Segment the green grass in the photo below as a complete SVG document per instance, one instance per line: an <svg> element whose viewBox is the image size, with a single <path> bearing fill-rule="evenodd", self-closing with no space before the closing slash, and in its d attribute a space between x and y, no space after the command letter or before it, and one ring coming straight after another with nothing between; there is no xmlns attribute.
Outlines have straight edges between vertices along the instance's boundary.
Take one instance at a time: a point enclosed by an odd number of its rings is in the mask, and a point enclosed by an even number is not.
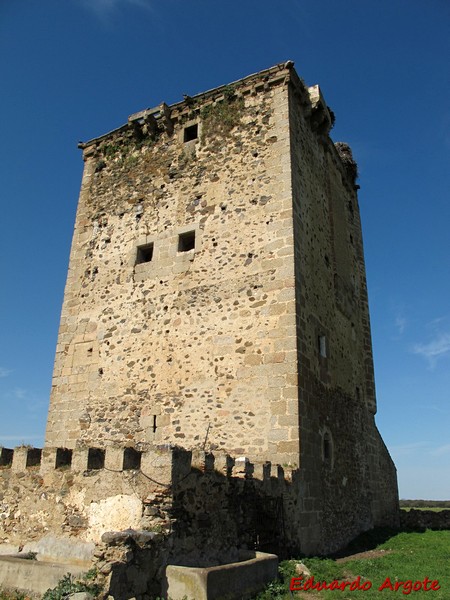
<svg viewBox="0 0 450 600"><path fill-rule="evenodd" d="M427 531L423 533L399 533L376 547L376 550L382 550L386 552L380 556L349 560L341 563L331 559L307 558L301 560L310 570L316 582L353 581L359 576L362 584L367 581L372 582L372 587L365 591L338 590L294 592L292 596L288 590L293 565L292 561L281 562L281 571L284 575L284 581L270 584L271 588L259 595L257 600L280 600L296 598L346 599L361 598L368 600L411 597L419 599L425 597L431 600L450 600L450 531ZM403 586L396 592L386 588L380 591L379 588L388 577L394 586L396 581L423 581L426 576L430 582L437 579L441 588L428 594L422 590L405 593L409 590Z"/></svg>

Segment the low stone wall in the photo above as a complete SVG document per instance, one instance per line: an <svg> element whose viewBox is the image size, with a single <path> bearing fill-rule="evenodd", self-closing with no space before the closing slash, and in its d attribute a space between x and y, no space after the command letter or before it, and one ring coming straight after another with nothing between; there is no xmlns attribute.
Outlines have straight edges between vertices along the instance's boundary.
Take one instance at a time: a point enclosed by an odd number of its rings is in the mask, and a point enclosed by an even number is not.
<svg viewBox="0 0 450 600"><path fill-rule="evenodd" d="M112 595L119 598L126 588L137 597L160 594L166 565L210 567L239 560L241 553L261 549L282 550L290 545L284 526L286 512L294 510L297 494L293 490L292 473L267 463L252 463L245 457L234 459L224 454L214 455L199 451L189 452L175 448L134 449L133 455L128 449L110 446L99 453L88 448L74 449L69 456L64 449L46 448L42 450L20 448L0 454L4 457L0 472L0 549L37 553L39 559L76 562L82 559L87 571L90 558L98 569Z"/></svg>
<svg viewBox="0 0 450 600"><path fill-rule="evenodd" d="M0 543L21 547L49 535L74 538L82 542L98 543L104 531L126 529L130 527L138 528L149 524L149 517L142 514L146 503L157 504L170 493L172 478L172 453L167 449L155 451L137 451L140 463L130 470L126 461L127 455L125 448L110 447L102 450L103 461L99 461L97 449L81 448L70 452L69 460L61 461L61 449L53 448L38 449L28 448L16 448L12 456L7 452L8 461L4 460L5 448L0 453Z"/></svg>
<svg viewBox="0 0 450 600"><path fill-rule="evenodd" d="M401 525L402 529L411 530L421 530L430 529L439 530L450 529L450 510L435 511L427 510L418 510L412 509L408 511L401 510Z"/></svg>

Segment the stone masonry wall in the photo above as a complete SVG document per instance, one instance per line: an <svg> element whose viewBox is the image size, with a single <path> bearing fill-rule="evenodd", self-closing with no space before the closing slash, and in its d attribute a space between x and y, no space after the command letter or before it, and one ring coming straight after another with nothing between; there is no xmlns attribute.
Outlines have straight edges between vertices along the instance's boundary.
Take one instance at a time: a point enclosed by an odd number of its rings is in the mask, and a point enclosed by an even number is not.
<svg viewBox="0 0 450 600"><path fill-rule="evenodd" d="M440 530L450 530L450 510L433 511L431 510L421 510L411 509L407 511L403 509L401 512L401 524L403 529L410 530L423 531L427 529Z"/></svg>
<svg viewBox="0 0 450 600"><path fill-rule="evenodd" d="M298 464L298 439L293 238L287 89L283 83L289 71L277 66L264 80L248 78L234 88L220 88L212 95L161 110L156 121L147 122L151 115L84 146L85 168L77 216L55 361L46 445L73 448L79 439L82 443L171 443L193 448L217 449L292 464ZM193 249L180 251L180 234L196 235ZM191 125L198 124L197 139L183 141ZM153 244L151 260L145 262L145 252Z"/></svg>
<svg viewBox="0 0 450 600"><path fill-rule="evenodd" d="M376 409L369 319L361 228L355 182L356 166L345 162L329 138L332 118L317 86L306 90L293 74L290 92L290 113L295 241L298 355L301 491L304 512L300 520L300 536L303 548L318 548L324 553L340 547L362 531L377 525L398 525L398 498L395 468L376 428L373 415Z"/></svg>

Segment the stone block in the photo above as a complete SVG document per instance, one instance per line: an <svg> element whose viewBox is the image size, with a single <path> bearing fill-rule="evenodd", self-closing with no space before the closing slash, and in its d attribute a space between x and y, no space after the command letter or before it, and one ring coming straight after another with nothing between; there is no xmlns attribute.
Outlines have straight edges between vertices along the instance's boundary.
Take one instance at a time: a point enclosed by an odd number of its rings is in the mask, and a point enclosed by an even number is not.
<svg viewBox="0 0 450 600"><path fill-rule="evenodd" d="M75 472L80 472L87 470L88 462L88 448L77 448L73 451L72 466L72 470Z"/></svg>
<svg viewBox="0 0 450 600"><path fill-rule="evenodd" d="M119 471L123 470L124 456L124 447L119 447L109 446L106 448L105 461L105 468L115 471Z"/></svg>
<svg viewBox="0 0 450 600"><path fill-rule="evenodd" d="M77 592L68 596L68 600L94 600L94 596L88 592Z"/></svg>
<svg viewBox="0 0 450 600"><path fill-rule="evenodd" d="M165 594L173 600L182 600L186 597L190 600L219 600L225 597L229 600L238 600L251 597L264 588L266 584L277 578L278 566L278 559L277 555L256 552L255 557L241 562L227 564L206 568L202 568L168 565L166 569Z"/></svg>
<svg viewBox="0 0 450 600"><path fill-rule="evenodd" d="M285 454L283 453L290 454L298 454L299 450L299 444L298 440L293 440L289 441L280 441L277 445L277 450L280 455Z"/></svg>
<svg viewBox="0 0 450 600"><path fill-rule="evenodd" d="M26 470L27 459L28 449L27 447L15 447L14 452L11 469L15 472L22 472Z"/></svg>
<svg viewBox="0 0 450 600"><path fill-rule="evenodd" d="M55 470L57 448L44 448L42 452L42 456L40 472L43 475L50 473Z"/></svg>

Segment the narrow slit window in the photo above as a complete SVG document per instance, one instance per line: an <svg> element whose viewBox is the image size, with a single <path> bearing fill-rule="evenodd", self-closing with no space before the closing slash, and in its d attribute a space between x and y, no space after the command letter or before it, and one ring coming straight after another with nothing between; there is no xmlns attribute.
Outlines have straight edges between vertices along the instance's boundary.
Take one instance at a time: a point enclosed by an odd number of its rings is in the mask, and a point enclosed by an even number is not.
<svg viewBox="0 0 450 600"><path fill-rule="evenodd" d="M327 433L325 433L323 439L323 458L325 462L330 463L332 462L332 443L330 435Z"/></svg>
<svg viewBox="0 0 450 600"><path fill-rule="evenodd" d="M185 233L179 234L178 245L178 252L187 252L195 249L195 231L191 231Z"/></svg>
<svg viewBox="0 0 450 600"><path fill-rule="evenodd" d="M137 249L136 264L139 264L151 262L153 259L154 248L154 244L150 243L139 247Z"/></svg>
<svg viewBox="0 0 450 600"><path fill-rule="evenodd" d="M327 356L327 347L326 336L322 335L321 334L318 338L318 345L319 355L324 358L328 357Z"/></svg>
<svg viewBox="0 0 450 600"><path fill-rule="evenodd" d="M198 124L194 124L190 126L189 126L184 129L184 137L183 139L185 143L191 141L198 139Z"/></svg>

